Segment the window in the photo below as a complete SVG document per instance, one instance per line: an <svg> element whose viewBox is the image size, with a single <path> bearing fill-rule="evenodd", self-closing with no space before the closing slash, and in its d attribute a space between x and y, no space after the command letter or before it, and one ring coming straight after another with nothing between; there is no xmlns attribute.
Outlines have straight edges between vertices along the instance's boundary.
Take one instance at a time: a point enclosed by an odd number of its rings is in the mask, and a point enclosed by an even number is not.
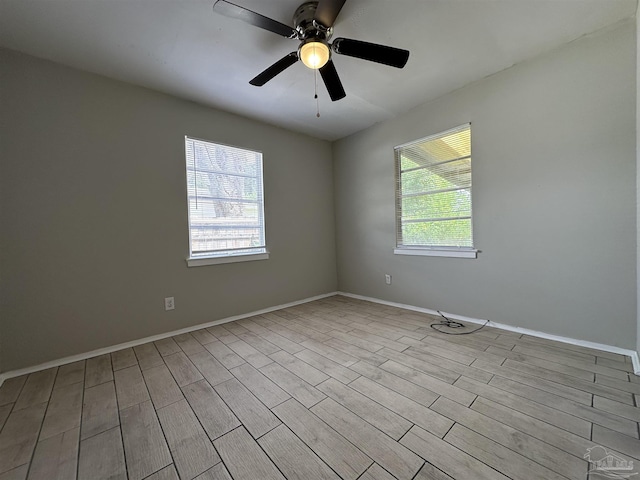
<svg viewBox="0 0 640 480"><path fill-rule="evenodd" d="M472 216L471 134L470 123L430 137L395 148L396 184L396 219L397 231L396 254L450 256L476 258L476 251L473 247Z"/></svg>
<svg viewBox="0 0 640 480"><path fill-rule="evenodd" d="M263 259L268 258L265 241L262 169L262 153L213 143L188 137L185 138L190 250L190 256L186 263L190 266Z"/></svg>

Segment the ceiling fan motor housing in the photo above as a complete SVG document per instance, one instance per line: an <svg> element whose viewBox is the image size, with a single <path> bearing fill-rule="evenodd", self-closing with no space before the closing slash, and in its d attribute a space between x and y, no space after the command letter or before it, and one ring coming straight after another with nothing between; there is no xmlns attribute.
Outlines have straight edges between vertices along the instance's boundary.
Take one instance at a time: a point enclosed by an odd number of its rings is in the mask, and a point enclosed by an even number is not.
<svg viewBox="0 0 640 480"><path fill-rule="evenodd" d="M294 27L298 35L298 39L303 41L313 39L327 44L333 33L333 29L325 26L314 20L315 15L318 4L317 0L316 1L306 2L299 6L294 13L293 20Z"/></svg>

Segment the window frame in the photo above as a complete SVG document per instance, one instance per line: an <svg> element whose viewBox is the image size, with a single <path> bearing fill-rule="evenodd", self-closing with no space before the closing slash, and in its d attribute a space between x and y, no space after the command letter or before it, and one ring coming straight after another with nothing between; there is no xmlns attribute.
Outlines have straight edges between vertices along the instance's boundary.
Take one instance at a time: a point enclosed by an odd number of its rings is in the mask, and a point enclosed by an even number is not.
<svg viewBox="0 0 640 480"><path fill-rule="evenodd" d="M446 130L412 141L394 147L394 169L395 191L394 199L395 203L394 207L395 211L395 231L396 243L393 253L399 255L422 256L448 257L457 258L477 258L478 251L475 247L473 202L473 180L470 185L471 201L471 207L470 218L472 247L466 247L445 246L429 245L404 245L400 243L402 232L401 185L401 179L402 167L398 152L402 148L408 147L440 138L468 129L471 134L471 121ZM469 157L471 165L471 176L473 176L473 165L472 161L473 155L472 148Z"/></svg>
<svg viewBox="0 0 640 480"><path fill-rule="evenodd" d="M191 267L261 260L265 260L269 258L269 253L266 243L266 223L264 209L264 170L263 153L260 151L199 138L187 135L184 138L186 203L188 222L188 233L189 255L186 259L187 266ZM253 154L257 154L259 159L259 173L254 178L258 179L260 190L260 200L258 203L259 219L261 219L261 232L264 239L264 246L255 247L263 251L246 253L232 253L233 249L206 252L201 254L194 254L192 240L192 231L191 212L189 192L189 163L188 142L190 141L199 142L212 145L216 147L226 148L239 150ZM239 250L248 250L252 247L248 247ZM195 160L195 150L194 152L194 162Z"/></svg>

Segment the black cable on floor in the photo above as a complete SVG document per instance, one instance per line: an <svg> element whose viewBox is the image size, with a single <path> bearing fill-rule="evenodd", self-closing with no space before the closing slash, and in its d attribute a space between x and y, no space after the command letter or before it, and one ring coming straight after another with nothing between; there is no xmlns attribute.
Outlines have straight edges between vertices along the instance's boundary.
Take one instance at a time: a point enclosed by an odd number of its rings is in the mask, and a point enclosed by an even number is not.
<svg viewBox="0 0 640 480"><path fill-rule="evenodd" d="M452 320L445 316L442 312L438 310L437 312L444 320L439 323L435 323L430 325L433 329L441 333L448 335L466 335L474 333L480 330L486 326L490 322L487 319L485 323L475 330L457 333L444 331L436 327L461 328L465 328L466 326L459 322Z"/></svg>

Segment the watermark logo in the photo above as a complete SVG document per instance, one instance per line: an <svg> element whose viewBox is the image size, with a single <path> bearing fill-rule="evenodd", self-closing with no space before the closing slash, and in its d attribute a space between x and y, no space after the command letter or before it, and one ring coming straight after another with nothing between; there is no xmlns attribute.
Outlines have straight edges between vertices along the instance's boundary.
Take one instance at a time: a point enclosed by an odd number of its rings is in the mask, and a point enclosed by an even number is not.
<svg viewBox="0 0 640 480"><path fill-rule="evenodd" d="M619 480L628 479L638 474L638 470L634 468L634 462L626 459L612 452L607 451L604 447L598 445L587 449L584 457L589 463L589 475L599 475L606 478Z"/></svg>

